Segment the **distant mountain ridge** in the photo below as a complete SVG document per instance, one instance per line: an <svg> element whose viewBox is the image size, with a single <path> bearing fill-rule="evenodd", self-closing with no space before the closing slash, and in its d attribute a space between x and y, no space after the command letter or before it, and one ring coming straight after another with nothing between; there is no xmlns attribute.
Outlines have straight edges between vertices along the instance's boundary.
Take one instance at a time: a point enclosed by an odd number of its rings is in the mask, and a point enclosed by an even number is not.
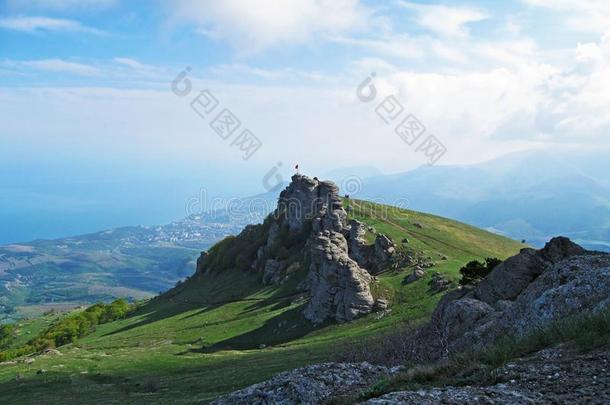
<svg viewBox="0 0 610 405"><path fill-rule="evenodd" d="M457 219L519 240L524 239L536 246L540 246L553 235L565 235L587 248L610 251L610 163L605 152L560 152L536 151L513 154L480 164L467 166L446 166L424 167L405 173L364 178L361 189L356 197L392 204L398 201L408 201L409 208Z"/></svg>

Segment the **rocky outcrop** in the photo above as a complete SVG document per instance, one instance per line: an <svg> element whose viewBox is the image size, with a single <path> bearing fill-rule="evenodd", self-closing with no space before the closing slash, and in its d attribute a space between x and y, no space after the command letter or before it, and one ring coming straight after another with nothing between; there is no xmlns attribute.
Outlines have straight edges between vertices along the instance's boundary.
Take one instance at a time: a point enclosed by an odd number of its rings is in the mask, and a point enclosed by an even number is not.
<svg viewBox="0 0 610 405"><path fill-rule="evenodd" d="M610 350L601 350L583 354L575 350L562 347L555 347L542 350L524 358L518 359L492 372L497 382L490 386L442 387L390 393L364 402L369 405L420 404L424 405L447 404L496 404L501 405L560 404L610 404L610 375L607 371L610 360Z"/></svg>
<svg viewBox="0 0 610 405"><path fill-rule="evenodd" d="M371 282L371 277L366 270L360 268L356 262L348 256L347 242L341 233L326 230L312 237L309 243L310 271L306 282L310 296L310 301L304 311L304 316L314 323L320 323L329 318L340 322L352 320L358 316L371 312L374 302L369 286Z"/></svg>
<svg viewBox="0 0 610 405"><path fill-rule="evenodd" d="M395 245L391 239L384 235L378 234L375 240L374 250L376 259L381 262L385 262L389 261L395 252Z"/></svg>
<svg viewBox="0 0 610 405"><path fill-rule="evenodd" d="M451 286L451 282L447 278L443 276L439 273L434 273L429 283L430 288L430 292L437 293L448 290Z"/></svg>
<svg viewBox="0 0 610 405"><path fill-rule="evenodd" d="M347 363L328 363L301 368L280 374L268 381L254 385L216 400L212 404L221 405L237 405L264 404L268 405L291 404L320 404L331 398L349 394L350 396L355 394L382 378L398 371L394 369L362 363L353 364Z"/></svg>
<svg viewBox="0 0 610 405"><path fill-rule="evenodd" d="M366 268L371 274L375 274L380 271L384 266L388 266L395 256L396 250L396 245L390 238L382 234L376 234L375 240L373 245L368 245L364 238L367 228L362 222L352 219L349 223L349 232L348 236L349 242L349 254L362 268Z"/></svg>
<svg viewBox="0 0 610 405"><path fill-rule="evenodd" d="M313 323L320 324L326 321L344 322L374 311L374 302L370 286L375 281L371 275L391 261L395 251L395 246L391 239L381 234L376 235L375 244L368 245L365 239L367 228L363 223L355 220L348 221L348 217L338 193L338 188L334 183L296 174L287 188L281 192L276 210L265 221L263 225L248 227L237 237L236 246L247 245L250 250L254 239L255 254L248 269L261 273L261 281L268 285L284 283L291 275L294 268L300 269L302 265L308 264L306 279L300 285L309 298L302 314ZM206 272L207 257L202 255L198 262L198 273Z"/></svg>
<svg viewBox="0 0 610 405"><path fill-rule="evenodd" d="M404 279L403 283L405 284L409 284L414 282L424 277L425 273L423 269L421 267L417 266L413 269L413 272Z"/></svg>
<svg viewBox="0 0 610 405"><path fill-rule="evenodd" d="M582 313L592 313L610 307L610 255L587 251L565 238L552 239L542 250L525 249L519 254L505 261L497 267L476 287L458 289L446 294L437 307L429 324L422 328L414 339L414 356L434 359L467 349L478 349L504 335L522 335L551 322ZM418 340L427 344L417 344Z"/></svg>

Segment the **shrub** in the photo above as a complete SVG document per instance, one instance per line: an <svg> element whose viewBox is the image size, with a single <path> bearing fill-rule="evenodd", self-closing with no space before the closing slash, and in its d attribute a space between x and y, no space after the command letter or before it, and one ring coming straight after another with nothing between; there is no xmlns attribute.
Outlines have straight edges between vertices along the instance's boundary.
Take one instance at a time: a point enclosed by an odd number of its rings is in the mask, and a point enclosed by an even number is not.
<svg viewBox="0 0 610 405"><path fill-rule="evenodd" d="M80 338L85 336L95 330L96 325L107 323L126 317L135 307L123 299L119 299L109 304L96 304L81 312L65 316L41 332L34 338L25 345L21 347L0 352L0 361L5 361L17 357L51 348L58 347L75 342Z"/></svg>
<svg viewBox="0 0 610 405"><path fill-rule="evenodd" d="M484 262L481 262L477 260L474 260L468 263L463 267L459 271L462 276L459 284L464 285L476 284L489 274L494 268L502 262L500 259L494 258L486 258Z"/></svg>
<svg viewBox="0 0 610 405"><path fill-rule="evenodd" d="M0 325L0 350L7 348L12 344L16 336L15 329L15 325L11 324L6 324L4 325Z"/></svg>

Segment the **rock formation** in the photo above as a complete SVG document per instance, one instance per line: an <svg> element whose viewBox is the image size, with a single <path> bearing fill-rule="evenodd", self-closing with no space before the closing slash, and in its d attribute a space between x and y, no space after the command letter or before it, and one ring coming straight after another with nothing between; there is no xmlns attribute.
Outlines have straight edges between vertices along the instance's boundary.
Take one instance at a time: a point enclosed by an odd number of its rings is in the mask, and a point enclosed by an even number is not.
<svg viewBox="0 0 610 405"><path fill-rule="evenodd" d="M524 249L517 255L508 259L498 266L474 288L462 288L450 292L443 297L436 309L429 324L420 330L413 342L426 341L425 345L413 345L416 356L434 359L467 349L478 349L504 335L522 335L551 322L582 313L592 313L610 307L610 255L601 253L589 252L564 237L553 238L542 250Z"/></svg>
<svg viewBox="0 0 610 405"><path fill-rule="evenodd" d="M385 235L377 234L374 244L368 245L364 238L367 231L364 224L355 220L348 221L348 217L338 193L338 188L334 183L296 174L287 188L281 192L277 208L265 221L263 225L248 227L237 237L237 243L253 240L259 234L263 234L249 268L260 273L263 284L281 284L305 264L307 273L301 288L307 293L309 300L303 311L305 317L316 325L329 320L343 322L371 312L375 306L370 286L373 281L373 274L391 261L395 251L395 244ZM207 266L209 255L203 256L198 260L198 273L204 274L212 266Z"/></svg>
<svg viewBox="0 0 610 405"><path fill-rule="evenodd" d="M380 379L394 373L399 370L378 366L374 366L367 363L348 364L338 363L328 363L301 368L280 374L268 381L254 385L216 400L212 403L216 405L285 404L320 404L333 397L350 394L363 389Z"/></svg>

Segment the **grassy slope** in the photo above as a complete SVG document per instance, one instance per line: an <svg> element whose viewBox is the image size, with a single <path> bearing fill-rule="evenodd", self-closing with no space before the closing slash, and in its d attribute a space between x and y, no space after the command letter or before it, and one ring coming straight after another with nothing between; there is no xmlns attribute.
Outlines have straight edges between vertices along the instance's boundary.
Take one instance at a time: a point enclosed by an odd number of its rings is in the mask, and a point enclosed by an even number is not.
<svg viewBox="0 0 610 405"><path fill-rule="evenodd" d="M408 323L419 322L428 317L440 296L429 293L427 283L433 270L457 280L459 267L471 259L493 256L504 258L516 253L523 245L466 225L438 217L404 210L391 209L365 202L349 201L351 215L373 226L379 232L388 234L397 242L406 237L409 241L409 248L431 257L436 264L424 279L409 285L401 284L409 270L380 275L379 293L392 299L392 313L379 319L373 314L348 324L330 325L314 330L300 316L303 303L294 294L295 280L280 287L261 287L258 275L232 271L203 278L197 277L179 287L151 301L132 317L102 326L77 344L62 348L63 356L40 356L30 365L23 363L0 365L0 402L11 403L166 403L196 403L268 378L278 372L300 366L329 359L340 342L403 327ZM38 369L44 369L47 373L35 374Z"/></svg>

